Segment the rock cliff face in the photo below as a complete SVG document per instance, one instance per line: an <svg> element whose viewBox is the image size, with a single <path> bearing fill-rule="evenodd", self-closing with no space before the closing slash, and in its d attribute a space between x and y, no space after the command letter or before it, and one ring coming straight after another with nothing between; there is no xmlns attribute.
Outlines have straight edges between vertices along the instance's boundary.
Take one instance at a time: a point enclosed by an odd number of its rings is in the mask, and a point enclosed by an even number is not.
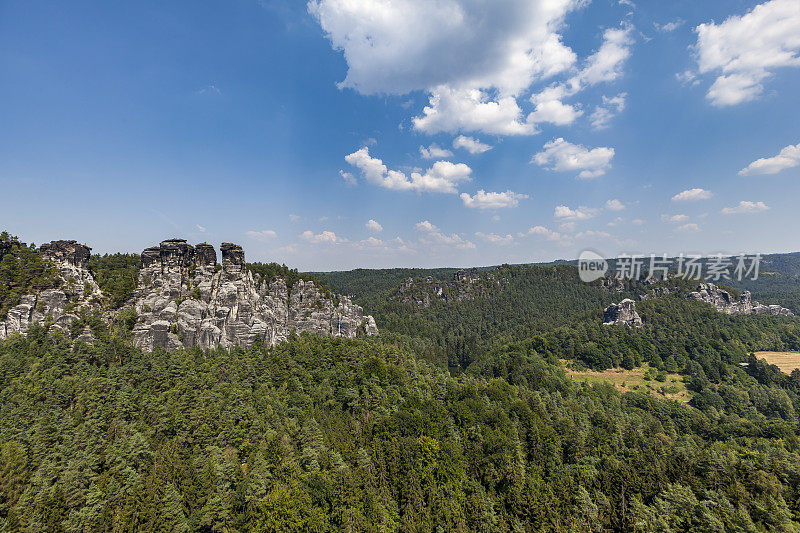
<svg viewBox="0 0 800 533"><path fill-rule="evenodd" d="M778 305L764 305L751 299L751 293L745 290L737 301L732 295L728 292L711 283L701 283L698 287L696 291L689 294L688 298L693 300L706 302L711 304L719 311L724 313L733 315L740 314L767 314L793 316L791 311Z"/></svg>
<svg viewBox="0 0 800 533"><path fill-rule="evenodd" d="M611 325L622 324L633 327L642 327L643 323L641 318L636 311L634 301L630 299L624 299L618 304L611 304L604 310L603 319L604 325Z"/></svg>
<svg viewBox="0 0 800 533"><path fill-rule="evenodd" d="M319 289L313 282L300 280L288 288L284 279L256 280L246 267L242 247L224 242L221 247L222 265L218 268L216 251L211 245L203 243L193 247L181 239L173 239L144 250L134 304L140 318L134 328L134 343L142 349L192 347L210 348L252 344L259 335L268 344L274 345L286 339L293 330L351 338L361 332L367 335L378 335L375 320L346 297L334 297ZM5 321L0 321L0 340L14 333L26 333L33 322L50 324L49 331L69 333L80 308L99 306L103 295L88 267L91 249L74 241L56 241L40 246L41 257L53 263L59 273L60 287L25 296L8 314ZM91 342L91 332L83 331L77 339Z"/></svg>
<svg viewBox="0 0 800 533"><path fill-rule="evenodd" d="M101 296L101 291L88 269L88 265L91 249L74 241L65 241L61 240L43 244L40 249L42 258L51 261L58 271L61 282L60 288L44 290L34 295L27 295L21 298L20 304L9 310L6 320L0 323L0 340L14 333L26 333L33 322L50 323L50 332L69 332L71 323L79 317L75 313L78 309L90 305L93 298ZM84 341L90 337L83 336Z"/></svg>
<svg viewBox="0 0 800 533"><path fill-rule="evenodd" d="M374 318L363 315L363 310L345 297L332 298L319 289L313 282L300 280L288 288L284 279L256 280L246 266L242 247L224 242L221 247L222 267L217 269L216 252L211 245L203 243L193 247L180 238L164 242L143 252L135 306L140 318L134 329L134 343L142 349L190 347L211 348L218 346L251 345L258 336L267 344L274 345L286 339L293 330L351 338L362 332L370 336L378 333Z"/></svg>

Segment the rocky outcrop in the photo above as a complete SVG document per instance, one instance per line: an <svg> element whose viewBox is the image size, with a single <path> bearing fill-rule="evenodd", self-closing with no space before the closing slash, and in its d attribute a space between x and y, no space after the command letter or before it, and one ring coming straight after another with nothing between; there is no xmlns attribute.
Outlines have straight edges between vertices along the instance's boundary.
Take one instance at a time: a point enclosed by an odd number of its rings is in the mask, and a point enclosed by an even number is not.
<svg viewBox="0 0 800 533"><path fill-rule="evenodd" d="M460 270L456 271L453 275L453 281L458 282L474 282L479 280L480 276L476 268L473 267L469 270Z"/></svg>
<svg viewBox="0 0 800 533"><path fill-rule="evenodd" d="M632 327L642 327L643 323L641 318L636 311L634 301L630 299L625 299L617 304L611 304L604 310L603 317L603 321L604 325L612 325L621 324Z"/></svg>
<svg viewBox="0 0 800 533"><path fill-rule="evenodd" d="M752 300L750 291L743 291L738 300L733 297L729 292L712 283L701 283L698 287L696 291L689 294L688 298L692 300L705 302L711 304L720 312L732 315L766 314L792 316L795 315L788 309L784 308L779 305L764 305Z"/></svg>
<svg viewBox="0 0 800 533"><path fill-rule="evenodd" d="M5 321L0 322L0 340L14 333L26 333L31 325L36 322L49 325L49 332L69 333L72 322L78 318L77 314L78 310L89 305L101 296L101 292L88 268L88 263L91 252L90 248L75 241L66 241L62 240L44 244L39 248L42 258L53 263L58 272L61 283L59 289L47 289L36 294L23 296L19 304L8 311ZM87 340L89 333L84 333L81 340Z"/></svg>
<svg viewBox="0 0 800 533"><path fill-rule="evenodd" d="M217 263L217 254L213 246L203 243L193 247L182 239L171 239L143 251L134 305L139 317L133 332L135 344L146 351L159 347L170 349L185 347L213 348L219 346L250 345L258 338L271 345L279 343L295 331L352 338L359 334L378 335L375 320L346 297L336 297L316 286L313 282L300 280L288 288L284 279L256 280L246 266L242 247L224 242L221 247L221 268ZM103 295L88 267L91 249L74 241L56 241L40 246L41 257L55 265L61 286L23 297L0 324L0 340L14 333L26 333L33 323L49 324L49 332L70 333L81 308L99 305ZM75 340L93 343L91 331L84 327Z"/></svg>
<svg viewBox="0 0 800 533"><path fill-rule="evenodd" d="M491 271L480 274L476 268L468 270L459 270L453 273L452 281L439 281L428 275L425 279L409 277L401 283L390 297L404 303L414 303L419 307L426 308L439 301L444 302L457 302L489 296L499 290L503 289L508 283L508 279L504 277L498 277L497 272Z"/></svg>
<svg viewBox="0 0 800 533"><path fill-rule="evenodd" d="M135 344L146 351L159 347L170 349L185 347L211 348L253 344L257 338L272 346L286 339L294 331L351 338L361 333L374 336L378 332L373 318L363 314L363 310L345 297L333 297L309 281L298 280L289 288L283 278L256 279L246 267L244 253L240 246L230 243L221 244L221 268L217 267L216 252L210 244L202 243L194 247L182 239L172 239L143 251L135 306L140 318L133 331Z"/></svg>

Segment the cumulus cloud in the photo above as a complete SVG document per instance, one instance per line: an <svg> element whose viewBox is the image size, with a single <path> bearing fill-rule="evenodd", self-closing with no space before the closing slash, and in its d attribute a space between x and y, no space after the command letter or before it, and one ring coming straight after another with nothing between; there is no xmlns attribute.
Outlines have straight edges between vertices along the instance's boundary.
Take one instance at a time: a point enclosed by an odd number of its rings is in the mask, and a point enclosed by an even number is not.
<svg viewBox="0 0 800 533"><path fill-rule="evenodd" d="M755 7L744 15L732 15L720 24L712 22L699 25L695 30L698 36L695 47L699 74L713 73L717 76L706 96L714 106L730 106L756 99L763 91L763 83L778 67L800 67L800 4L795 0L770 0Z"/></svg>
<svg viewBox="0 0 800 533"><path fill-rule="evenodd" d="M347 242L347 240L337 236L333 231L323 231L319 234L315 234L309 230L305 230L300 236L300 238L314 244L339 244Z"/></svg>
<svg viewBox="0 0 800 533"><path fill-rule="evenodd" d="M610 82L620 77L622 73L622 67L631 54L630 48L633 43L632 26L624 25L619 28L610 28L605 30L601 47L587 59L585 66L577 77L582 84L593 85L603 82Z"/></svg>
<svg viewBox="0 0 800 533"><path fill-rule="evenodd" d="M501 135L527 135L537 133L536 123L550 120L564 125L581 113L577 107L562 103L541 101L527 121L517 99L534 84L561 74L578 72L576 80L580 86L615 79L630 53L631 35L629 26L605 30L601 47L577 68L578 56L562 42L561 32L567 13L587 4L586 0L497 0L493 2L469 0L400 0L391 2L374 0L310 0L307 8L324 30L333 48L342 52L349 68L339 87L351 88L363 94L404 94L415 91L429 92L429 103L413 121L415 129L426 133L472 131Z"/></svg>
<svg viewBox="0 0 800 533"><path fill-rule="evenodd" d="M469 137L462 135L460 135L453 140L453 147L457 149L462 148L466 150L473 155L483 153L492 149L492 146L481 142L473 137Z"/></svg>
<svg viewBox="0 0 800 533"><path fill-rule="evenodd" d="M527 121L532 124L548 122L558 125L570 124L584 113L576 105L564 104L563 100L576 94L587 87L616 80L622 73L622 68L631 53L633 27L627 24L619 28L605 29L602 46L585 60L583 68L566 82L554 84L531 96L530 101L536 105L535 111L528 115ZM608 121L617 113L621 112L624 107L625 93L612 98L603 97L603 105L596 108L591 118L594 126L599 129L606 126Z"/></svg>
<svg viewBox="0 0 800 533"><path fill-rule="evenodd" d="M260 242L267 242L272 240L277 237L277 233L272 230L259 230L261 231L250 230L245 233L248 237Z"/></svg>
<svg viewBox="0 0 800 533"><path fill-rule="evenodd" d="M561 138L557 138L545 144L542 151L533 156L532 162L549 170L560 171L573 171L580 170L578 178L592 178L605 174L615 153L614 148L602 147L590 149L570 143Z"/></svg>
<svg viewBox="0 0 800 533"><path fill-rule="evenodd" d="M800 165L800 143L794 146L790 145L785 147L775 156L767 158L761 158L754 161L746 167L739 171L739 175L746 176L750 175L771 174L775 174L785 169L795 167Z"/></svg>
<svg viewBox="0 0 800 533"><path fill-rule="evenodd" d="M688 216L684 214L674 214L676 215L661 214L661 221L677 224L685 222L689 220Z"/></svg>
<svg viewBox="0 0 800 533"><path fill-rule="evenodd" d="M378 233L384 230L383 229L382 225L373 219L370 219L365 225L366 228L370 231L377 233Z"/></svg>
<svg viewBox="0 0 800 533"><path fill-rule="evenodd" d="M527 199L528 195L513 192L509 190L502 192L487 192L483 190L479 190L475 195L471 196L464 192L460 196L464 205L469 208L482 209L493 209L517 207L520 199Z"/></svg>
<svg viewBox="0 0 800 533"><path fill-rule="evenodd" d="M592 238L599 238L608 239L612 237L610 233L603 231L591 230L587 230L578 233L574 236L579 239Z"/></svg>
<svg viewBox="0 0 800 533"><path fill-rule="evenodd" d="M762 212L770 209L771 208L761 201L756 202L750 201L740 201L738 205L731 207L727 207L721 210L721 213L726 215L735 214L752 214Z"/></svg>
<svg viewBox="0 0 800 533"><path fill-rule="evenodd" d="M462 182L469 181L472 170L466 164L460 163L456 164L446 161L437 161L423 174L414 171L408 177L404 172L388 169L381 159L371 157L367 147L363 147L357 151L345 157L346 162L360 170L367 182L387 189L422 192L457 193L457 185Z"/></svg>
<svg viewBox="0 0 800 533"><path fill-rule="evenodd" d="M548 241L560 241L566 238L559 233L555 231L549 229L543 226L538 225L532 227L525 233L520 235L536 235L545 237Z"/></svg>
<svg viewBox="0 0 800 533"><path fill-rule="evenodd" d="M414 117L412 121L416 130L431 134L439 132L480 131L490 134L503 135L530 135L538 132L534 125L522 122L522 111L513 95L492 99L485 91L477 89L454 89L444 85L432 88L428 106L424 107L422 115Z"/></svg>
<svg viewBox="0 0 800 533"><path fill-rule="evenodd" d="M453 154L450 150L442 148L435 144L432 144L428 147L420 146L419 151L421 155L424 159L439 159L452 156Z"/></svg>
<svg viewBox="0 0 800 533"><path fill-rule="evenodd" d="M334 48L343 51L349 70L341 86L355 89L364 94L402 94L446 84L456 87L496 88L505 93L512 94L528 87L537 77L553 75L569 68L576 60L574 52L562 43L558 31L566 14L581 4L580 0L499 0L495 2L407 0L393 2L369 0L313 0L308 3L309 12L317 19Z"/></svg>
<svg viewBox="0 0 800 533"><path fill-rule="evenodd" d="M355 177L352 173L344 171L345 170L340 170L339 173L344 182L347 187L352 187L357 185L357 181Z"/></svg>
<svg viewBox="0 0 800 533"><path fill-rule="evenodd" d="M420 240L423 244L434 245L450 245L460 249L470 249L475 248L475 244L457 234L447 234L443 232L429 221L425 220L417 223L415 226L416 230L421 233Z"/></svg>
<svg viewBox="0 0 800 533"><path fill-rule="evenodd" d="M698 224L694 223L689 223L680 226L676 228L676 231L691 233L700 231L700 228Z"/></svg>
<svg viewBox="0 0 800 533"><path fill-rule="evenodd" d="M602 104L595 107L595 109L590 118L592 126L596 129L604 129L608 127L612 118L624 110L625 106L625 101L627 94L623 92L614 97L608 97L604 95L602 98Z"/></svg>
<svg viewBox="0 0 800 533"><path fill-rule="evenodd" d="M712 192L701 188L693 188L691 189L685 190L677 194L672 197L672 201L685 202L704 200L711 198L714 194Z"/></svg>
<svg viewBox="0 0 800 533"><path fill-rule="evenodd" d="M554 213L554 217L558 219L569 221L584 220L592 218L597 215L598 209L590 208L584 206L580 206L574 209L564 205L555 206Z"/></svg>
<svg viewBox="0 0 800 533"><path fill-rule="evenodd" d="M508 245L514 243L514 237L508 234L506 235L501 235L493 233L488 233L476 232L475 235L479 238L485 242L493 244L502 245Z"/></svg>
<svg viewBox="0 0 800 533"><path fill-rule="evenodd" d="M619 211L624 210L626 206L620 200L616 199L611 199L606 202L606 209L613 211Z"/></svg>
<svg viewBox="0 0 800 533"><path fill-rule="evenodd" d="M653 23L656 30L663 33L668 33L674 31L683 25L685 21L681 18L662 24L657 23L655 22Z"/></svg>
<svg viewBox="0 0 800 533"><path fill-rule="evenodd" d="M560 99L546 99L539 97L534 99L536 106L534 111L528 115L527 120L530 123L544 123L546 122L561 126L572 124L584 112L575 106L563 103Z"/></svg>

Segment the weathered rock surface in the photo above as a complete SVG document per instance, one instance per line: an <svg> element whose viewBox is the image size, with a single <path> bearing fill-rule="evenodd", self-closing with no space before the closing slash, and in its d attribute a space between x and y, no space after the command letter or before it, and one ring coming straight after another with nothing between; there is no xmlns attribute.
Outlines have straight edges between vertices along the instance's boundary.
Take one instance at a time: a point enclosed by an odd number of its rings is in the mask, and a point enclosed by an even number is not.
<svg viewBox="0 0 800 533"><path fill-rule="evenodd" d="M101 292L88 268L88 263L91 252L90 248L75 241L65 241L61 240L43 244L40 249L41 257L53 263L58 271L61 282L60 288L44 290L34 295L27 295L21 298L20 304L10 309L5 321L0 322L0 340L14 333L26 333L33 322L50 323L49 332L69 333L71 323L79 317L74 313L81 308L90 305L93 298L101 296ZM83 333L83 341L88 340L87 333Z"/></svg>
<svg viewBox="0 0 800 533"><path fill-rule="evenodd" d="M698 287L696 291L689 294L688 298L693 300L706 302L712 305L720 312L732 315L745 314L767 314L793 316L794 314L788 309L784 308L779 305L764 305L752 300L750 291L743 291L738 301L727 291L712 283L701 283Z"/></svg>
<svg viewBox="0 0 800 533"><path fill-rule="evenodd" d="M191 347L212 348L217 346L250 345L259 337L270 346L285 340L293 331L352 338L361 332L368 335L378 334L374 319L363 314L363 310L345 297L332 298L310 281L299 280L289 288L284 279L256 280L246 266L242 247L224 242L221 247L222 267L217 271L216 252L210 244L202 243L194 247L182 239L173 239L144 250L137 289L136 310L140 317L134 329L134 343L142 349Z"/></svg>
<svg viewBox="0 0 800 533"><path fill-rule="evenodd" d="M139 319L134 328L134 343L142 349L192 347L210 348L252 344L258 336L272 346L286 339L293 330L351 338L359 334L378 335L375 320L346 297L333 297L316 286L313 282L299 280L290 289L283 278L256 281L246 267L243 249L237 245L224 242L221 247L222 265L218 269L216 252L212 245L202 243L194 247L182 239L172 239L143 251L135 304ZM0 324L0 340L14 333L26 333L34 322L50 324L50 331L68 333L81 308L99 304L103 294L88 268L91 249L74 241L56 241L40 246L41 257L55 265L61 281L60 287L24 296ZM90 330L84 329L75 340L91 344L93 340Z"/></svg>
<svg viewBox="0 0 800 533"><path fill-rule="evenodd" d="M641 318L636 311L634 301L626 298L617 304L611 304L604 310L603 319L604 325L610 325L623 324L632 327L642 327L643 323Z"/></svg>

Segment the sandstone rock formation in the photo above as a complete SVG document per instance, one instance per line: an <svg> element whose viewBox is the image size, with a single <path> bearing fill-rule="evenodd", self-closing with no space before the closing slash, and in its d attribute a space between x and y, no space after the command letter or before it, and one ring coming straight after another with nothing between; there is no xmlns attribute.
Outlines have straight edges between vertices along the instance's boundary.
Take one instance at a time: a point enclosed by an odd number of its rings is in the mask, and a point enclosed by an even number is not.
<svg viewBox="0 0 800 533"><path fill-rule="evenodd" d="M300 280L288 288L284 279L256 280L246 266L242 247L224 242L221 247L222 266L217 266L217 254L212 245L203 243L193 247L182 239L172 239L143 251L134 305L139 317L133 331L135 344L146 351L159 347L167 348L192 347L210 348L252 344L258 336L272 346L286 339L293 330L351 338L362 332L367 335L378 335L375 320L346 297L335 297L317 287L313 282ZM0 340L14 333L26 333L33 322L51 325L49 331L68 333L80 309L101 304L102 292L88 268L91 249L74 241L56 241L40 246L41 257L53 263L59 274L61 286L23 297L0 324ZM93 342L90 330L84 328L75 341Z"/></svg>
<svg viewBox="0 0 800 533"><path fill-rule="evenodd" d="M701 283L698 287L696 291L689 294L688 298L693 300L706 302L711 304L720 312L733 315L742 314L767 314L793 316L794 314L788 309L784 308L779 305L764 305L752 300L750 291L743 291L739 299L735 300L729 292L720 288L716 285L712 283Z"/></svg>
<svg viewBox="0 0 800 533"><path fill-rule="evenodd" d="M37 294L23 296L19 304L9 310L5 321L0 322L0 340L14 333L26 333L33 322L50 323L49 331L68 333L72 322L79 318L75 313L81 308L91 304L93 299L101 296L101 291L88 269L88 265L91 249L74 241L61 240L43 244L40 249L42 258L51 261L58 271L61 283L59 289L50 289L42 291ZM87 340L87 336L83 335L81 340Z"/></svg>
<svg viewBox="0 0 800 533"><path fill-rule="evenodd" d="M267 344L274 345L286 339L292 331L353 338L360 332L370 336L378 333L372 316L364 316L362 309L345 297L330 297L311 281L298 280L289 288L284 279L255 279L246 266L242 247L224 242L221 247L222 265L218 270L215 249L205 242L193 247L182 239L173 239L144 250L137 288L136 310L140 317L134 329L134 343L142 349L190 347L211 348L218 346L250 345L259 337Z"/></svg>
<svg viewBox="0 0 800 533"><path fill-rule="evenodd" d="M626 298L618 304L611 304L604 310L603 317L603 321L604 325L611 325L622 324L633 327L642 327L643 323L641 318L636 311L634 301Z"/></svg>

